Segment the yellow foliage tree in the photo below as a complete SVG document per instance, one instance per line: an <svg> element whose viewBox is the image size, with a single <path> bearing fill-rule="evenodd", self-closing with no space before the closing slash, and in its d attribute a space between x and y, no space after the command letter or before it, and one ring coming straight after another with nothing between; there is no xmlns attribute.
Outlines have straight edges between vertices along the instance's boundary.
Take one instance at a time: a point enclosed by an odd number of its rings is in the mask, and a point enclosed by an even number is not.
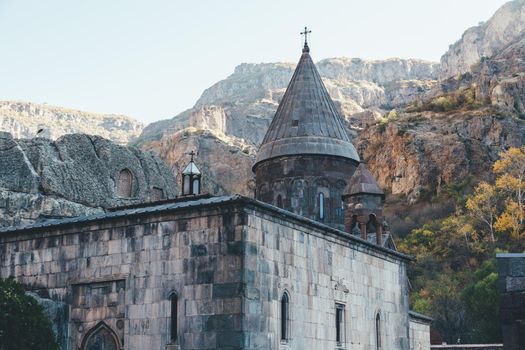
<svg viewBox="0 0 525 350"><path fill-rule="evenodd" d="M499 232L510 232L511 237L517 240L520 240L522 232L522 225L519 219L523 217L523 213L520 209L518 205L515 201L510 200L506 204L505 209L501 215L497 219L494 225L495 230Z"/></svg>
<svg viewBox="0 0 525 350"><path fill-rule="evenodd" d="M497 219L494 228L499 232L509 232L514 239L520 239L524 231L525 211L525 146L518 148L511 148L504 152L500 153L500 159L493 165L493 172L497 175L496 184L496 188L505 194L505 209Z"/></svg>
<svg viewBox="0 0 525 350"><path fill-rule="evenodd" d="M494 231L494 223L497 216L497 198L494 186L482 180L475 189L475 192L473 196L469 197L466 203L466 207L470 214L485 224L491 237L491 241L495 242Z"/></svg>

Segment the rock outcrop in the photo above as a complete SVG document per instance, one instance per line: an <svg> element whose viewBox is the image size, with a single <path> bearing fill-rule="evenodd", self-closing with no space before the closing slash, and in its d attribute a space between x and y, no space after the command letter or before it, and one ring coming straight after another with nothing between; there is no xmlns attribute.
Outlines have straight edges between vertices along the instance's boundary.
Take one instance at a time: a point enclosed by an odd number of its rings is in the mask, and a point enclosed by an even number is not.
<svg viewBox="0 0 525 350"><path fill-rule="evenodd" d="M52 217L88 215L110 207L175 197L177 193L176 183L171 171L160 159L139 149L121 146L100 137L81 134L64 135L55 141L43 138L27 139L14 139L9 133L1 132L0 140L0 226L25 224Z"/></svg>
<svg viewBox="0 0 525 350"><path fill-rule="evenodd" d="M10 132L16 139L36 137L38 130L43 129L37 136L52 139L56 139L65 134L82 133L101 136L121 144L126 144L138 136L143 129L143 125L130 117L119 115L98 114L28 102L6 101L0 101L0 131Z"/></svg>
<svg viewBox="0 0 525 350"><path fill-rule="evenodd" d="M498 158L498 153L510 147L520 146L525 143L525 121L507 114L492 107L488 107L470 111L456 111L451 113L421 112L410 112L400 113L395 119L366 128L355 140L363 159L382 187L391 194L404 196L412 204L423 198L429 199L439 194L445 186L459 183L471 176L483 179L489 179L493 162Z"/></svg>
<svg viewBox="0 0 525 350"><path fill-rule="evenodd" d="M177 183L181 183L180 174L189 161L188 151L197 151L195 161L203 175L203 192L218 194L235 193L252 197L254 192L254 180L251 168L255 159L256 148L235 137L227 136L219 132L215 131L192 128L187 128L171 134L166 135L159 141L149 143L146 149L156 152L164 160L177 176Z"/></svg>
<svg viewBox="0 0 525 350"><path fill-rule="evenodd" d="M474 64L478 63L482 58L489 58L495 55L501 50L521 36L525 29L525 0L514 0L503 5L488 21L467 30L459 41L450 46L449 50L441 57L441 78L444 79L468 72Z"/></svg>

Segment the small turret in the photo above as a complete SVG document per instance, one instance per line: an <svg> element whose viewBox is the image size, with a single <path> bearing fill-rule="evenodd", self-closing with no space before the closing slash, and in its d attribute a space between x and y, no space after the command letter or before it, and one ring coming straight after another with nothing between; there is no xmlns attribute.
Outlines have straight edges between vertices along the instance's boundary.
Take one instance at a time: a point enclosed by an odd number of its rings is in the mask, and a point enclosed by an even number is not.
<svg viewBox="0 0 525 350"><path fill-rule="evenodd" d="M377 183L373 176L362 162L358 167L344 191L342 196L345 206L345 215L344 219L345 227L345 231L353 233L354 229L358 228L362 239L367 240L368 233L375 233L376 237L376 243L382 246L383 216L384 193Z"/></svg>
<svg viewBox="0 0 525 350"><path fill-rule="evenodd" d="M199 195L201 192L201 173L194 161L194 157L195 153L193 151L189 153L191 155L191 159L187 166L184 169L182 173L182 196L191 195Z"/></svg>

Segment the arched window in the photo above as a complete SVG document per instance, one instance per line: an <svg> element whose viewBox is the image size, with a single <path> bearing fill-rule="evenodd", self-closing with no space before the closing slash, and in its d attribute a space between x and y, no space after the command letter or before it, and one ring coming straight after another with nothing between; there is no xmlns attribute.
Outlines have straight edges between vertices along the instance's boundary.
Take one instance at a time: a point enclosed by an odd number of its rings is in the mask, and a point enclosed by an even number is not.
<svg viewBox="0 0 525 350"><path fill-rule="evenodd" d="M277 207L282 208L283 208L282 196L280 195L278 195L277 198Z"/></svg>
<svg viewBox="0 0 525 350"><path fill-rule="evenodd" d="M200 194L200 180L199 178L195 178L194 180L193 178L193 182L192 187L193 185L192 193L195 194Z"/></svg>
<svg viewBox="0 0 525 350"><path fill-rule="evenodd" d="M324 194L325 193L321 192L319 194L319 218L320 220L324 220L325 216L325 201Z"/></svg>
<svg viewBox="0 0 525 350"><path fill-rule="evenodd" d="M376 232L378 223L376 216L374 214L370 214L369 217L369 219L367 223L367 232Z"/></svg>
<svg viewBox="0 0 525 350"><path fill-rule="evenodd" d="M101 322L90 330L87 334L83 341L82 350L118 350L119 348L117 337L113 331L103 322Z"/></svg>
<svg viewBox="0 0 525 350"><path fill-rule="evenodd" d="M176 343L177 341L178 323L178 297L176 293L172 293L170 297L170 306L171 310L170 315L171 322L170 333L170 338L172 343Z"/></svg>
<svg viewBox="0 0 525 350"><path fill-rule="evenodd" d="M289 338L289 298L287 293L286 292L282 294L281 303L281 341L282 341L286 342Z"/></svg>
<svg viewBox="0 0 525 350"><path fill-rule="evenodd" d="M376 333L376 350L380 350L382 349L381 336L381 319L379 311L376 315L375 323Z"/></svg>
<svg viewBox="0 0 525 350"><path fill-rule="evenodd" d="M117 181L117 192L118 196L127 198L132 197L133 181L133 176L130 170L126 169L122 169L119 173Z"/></svg>
<svg viewBox="0 0 525 350"><path fill-rule="evenodd" d="M184 179L183 180L184 185L183 186L183 193L185 194L189 194L190 192L190 175L183 175Z"/></svg>

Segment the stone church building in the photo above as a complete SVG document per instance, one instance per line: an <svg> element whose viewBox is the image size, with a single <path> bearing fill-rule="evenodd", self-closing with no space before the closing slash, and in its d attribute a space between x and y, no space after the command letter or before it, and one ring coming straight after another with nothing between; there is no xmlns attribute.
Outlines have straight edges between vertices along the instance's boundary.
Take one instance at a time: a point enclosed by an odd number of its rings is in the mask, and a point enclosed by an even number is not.
<svg viewBox="0 0 525 350"><path fill-rule="evenodd" d="M360 159L348 136L343 120L325 88L305 43L299 63L259 151L253 170L256 176L255 199L235 195L215 196L200 194L201 175L192 158L182 175L182 195L176 199L115 208L96 215L60 219L26 226L0 229L0 277L13 276L44 304L51 314L63 349L76 350L166 349L332 349L389 350L429 349L429 318L409 311L407 269L410 258L396 251L382 214L384 193Z"/></svg>

